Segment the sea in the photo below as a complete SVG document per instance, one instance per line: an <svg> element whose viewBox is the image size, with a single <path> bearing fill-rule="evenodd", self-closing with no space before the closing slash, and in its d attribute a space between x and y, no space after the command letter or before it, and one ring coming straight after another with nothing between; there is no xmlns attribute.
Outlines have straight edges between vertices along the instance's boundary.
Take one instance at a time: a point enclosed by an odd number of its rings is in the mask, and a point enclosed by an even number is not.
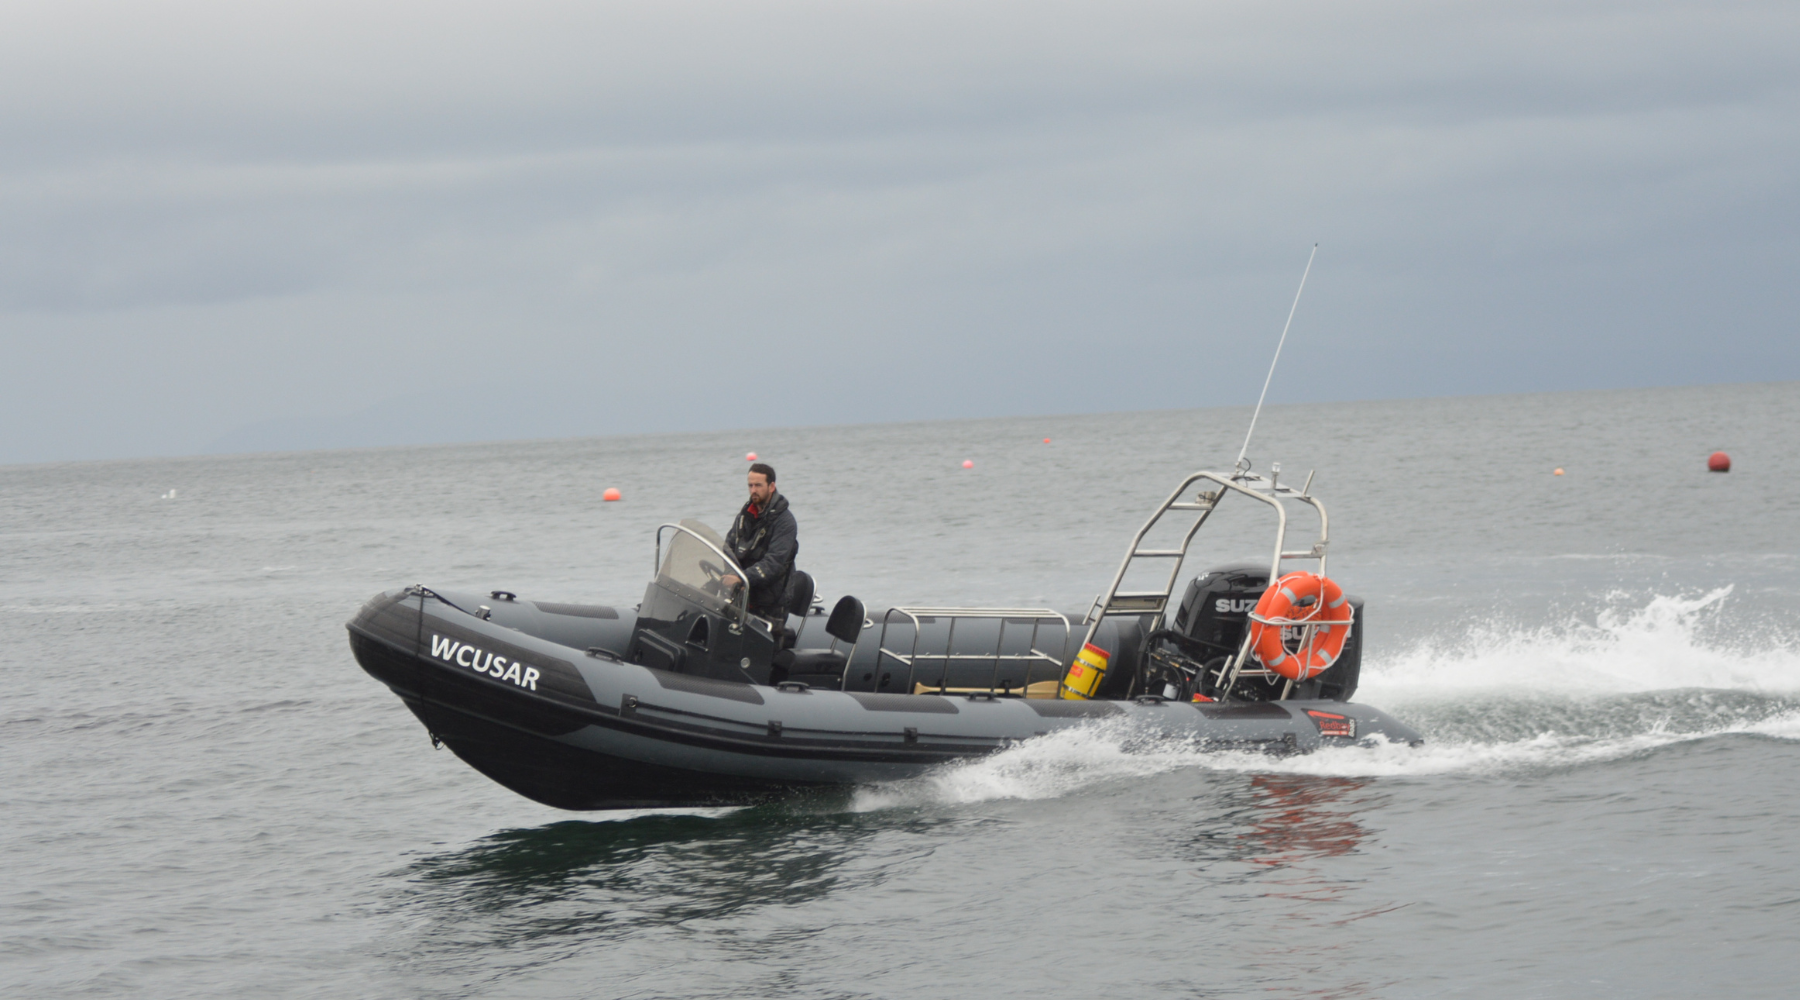
<svg viewBox="0 0 1800 1000"><path fill-rule="evenodd" d="M400 701L353 662L343 624L373 593L408 584L634 606L652 572L655 527L690 516L723 528L742 500L747 452L773 464L800 524L800 560L828 602L852 592L874 608L900 604L1048 606L1081 613L1107 583L1140 523L1189 471L1231 468L1250 418L1249 407L0 467L0 857L0 994L9 997L778 998L1793 997L1800 967L1800 382L1268 407L1247 452L1256 469L1311 488L1329 510L1329 574L1368 603L1360 700L1416 726L1428 741L1282 757L1141 744L1103 726L1058 734L909 780L733 809L574 813L532 804L438 750ZM1269 556L1270 522L1243 503L1200 534L1182 580L1212 565ZM1715 450L1732 456L1728 474L1706 470Z"/></svg>

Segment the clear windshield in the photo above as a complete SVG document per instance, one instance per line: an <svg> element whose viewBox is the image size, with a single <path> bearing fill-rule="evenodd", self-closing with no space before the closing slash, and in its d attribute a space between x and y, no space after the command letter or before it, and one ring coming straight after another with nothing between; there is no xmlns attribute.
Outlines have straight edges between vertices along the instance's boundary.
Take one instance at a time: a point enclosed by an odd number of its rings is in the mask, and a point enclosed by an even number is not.
<svg viewBox="0 0 1800 1000"><path fill-rule="evenodd" d="M658 582L676 585L697 602L715 611L722 612L728 607L730 595L719 582L724 575L737 572L736 568L693 535L697 534L723 551L725 541L713 529L695 519L684 519L679 525L695 534L684 531L670 531L666 553L658 573Z"/></svg>

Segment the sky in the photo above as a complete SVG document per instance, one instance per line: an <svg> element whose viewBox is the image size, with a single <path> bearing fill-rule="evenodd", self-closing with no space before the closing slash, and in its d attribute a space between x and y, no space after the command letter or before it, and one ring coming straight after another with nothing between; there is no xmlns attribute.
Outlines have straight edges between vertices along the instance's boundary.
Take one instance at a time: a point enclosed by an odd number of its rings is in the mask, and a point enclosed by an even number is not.
<svg viewBox="0 0 1800 1000"><path fill-rule="evenodd" d="M1226 405L1253 402L1313 243L1319 252L1269 399L1277 403L1800 379L1800 7L1790 2L935 2L531 2L8 2L0 7L0 463Z"/></svg>

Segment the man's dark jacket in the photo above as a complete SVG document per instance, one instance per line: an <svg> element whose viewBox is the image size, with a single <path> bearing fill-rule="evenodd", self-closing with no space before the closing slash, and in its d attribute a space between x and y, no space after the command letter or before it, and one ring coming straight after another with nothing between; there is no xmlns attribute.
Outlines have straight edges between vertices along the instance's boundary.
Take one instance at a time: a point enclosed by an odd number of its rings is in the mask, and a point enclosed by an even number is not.
<svg viewBox="0 0 1800 1000"><path fill-rule="evenodd" d="M752 514L752 504L746 502L726 537L726 547L744 570L750 588L748 604L752 611L761 613L778 611L785 599L788 580L798 549L796 520L791 513L786 496L777 491L767 506Z"/></svg>

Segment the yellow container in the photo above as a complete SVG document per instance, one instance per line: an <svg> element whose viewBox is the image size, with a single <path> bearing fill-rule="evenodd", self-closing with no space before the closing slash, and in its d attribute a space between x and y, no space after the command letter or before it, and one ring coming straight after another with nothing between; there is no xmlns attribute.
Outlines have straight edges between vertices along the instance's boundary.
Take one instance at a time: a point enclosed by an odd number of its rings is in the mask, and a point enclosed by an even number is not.
<svg viewBox="0 0 1800 1000"><path fill-rule="evenodd" d="M1107 669L1110 653L1091 644L1085 644L1064 678L1061 695L1062 699L1088 700L1093 698Z"/></svg>

